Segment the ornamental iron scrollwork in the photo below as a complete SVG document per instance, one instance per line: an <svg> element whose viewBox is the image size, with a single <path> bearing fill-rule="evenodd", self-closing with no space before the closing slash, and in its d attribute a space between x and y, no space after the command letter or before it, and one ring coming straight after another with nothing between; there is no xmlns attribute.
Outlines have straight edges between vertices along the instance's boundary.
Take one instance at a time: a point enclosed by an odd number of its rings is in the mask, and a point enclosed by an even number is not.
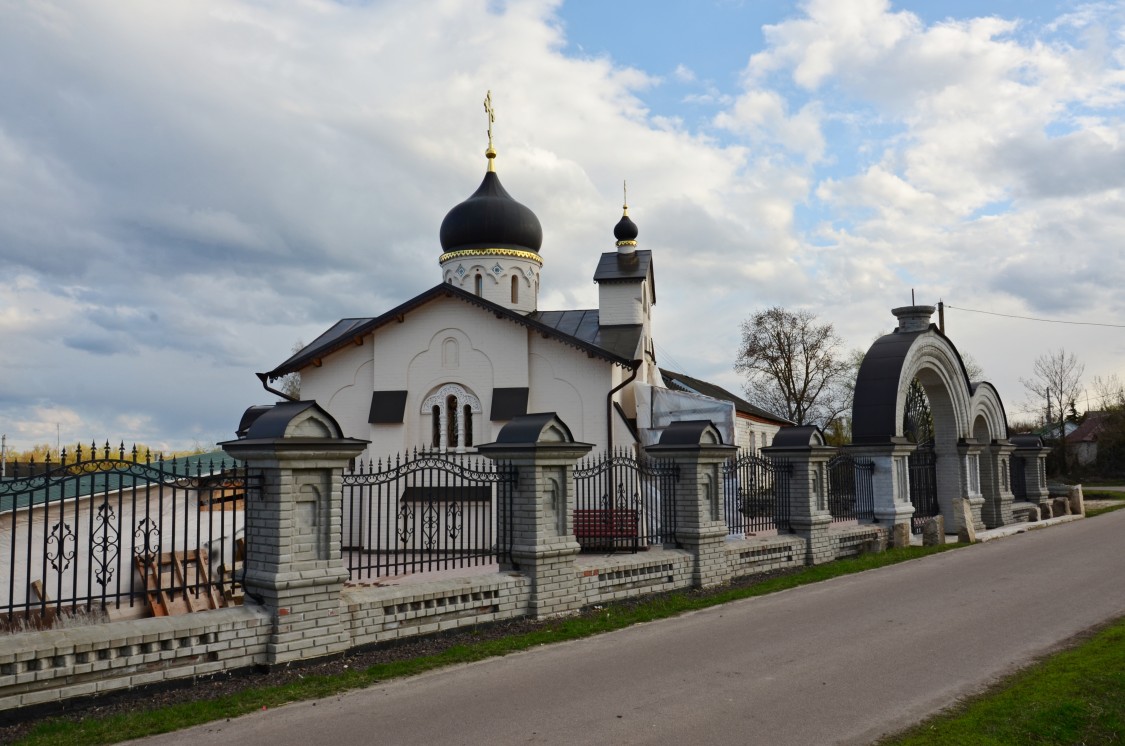
<svg viewBox="0 0 1125 746"><path fill-rule="evenodd" d="M463 525L463 511L459 502L451 502L448 507L446 513L447 534L451 540L456 540L462 531Z"/></svg>
<svg viewBox="0 0 1125 746"><path fill-rule="evenodd" d="M437 546L441 523L440 516L436 501L430 495L423 506L422 524L423 528L423 548L427 550L432 550Z"/></svg>
<svg viewBox="0 0 1125 746"><path fill-rule="evenodd" d="M134 553L139 557L151 557L160 554L161 531L159 525L152 519L147 517L138 521L136 530L134 532Z"/></svg>
<svg viewBox="0 0 1125 746"><path fill-rule="evenodd" d="M400 526L397 533L401 544L405 545L409 544L413 537L414 533L414 511L409 504L403 503L397 513Z"/></svg>
<svg viewBox="0 0 1125 746"><path fill-rule="evenodd" d="M60 521L54 525L47 539L47 549L46 556L53 569L60 573L67 569L75 556L76 548L76 536L70 525Z"/></svg>
<svg viewBox="0 0 1125 746"><path fill-rule="evenodd" d="M99 507L96 514L95 523L91 535L91 555L94 563L95 579L103 588L111 581L115 571L115 566L119 553L119 534L115 525L116 513L106 500Z"/></svg>

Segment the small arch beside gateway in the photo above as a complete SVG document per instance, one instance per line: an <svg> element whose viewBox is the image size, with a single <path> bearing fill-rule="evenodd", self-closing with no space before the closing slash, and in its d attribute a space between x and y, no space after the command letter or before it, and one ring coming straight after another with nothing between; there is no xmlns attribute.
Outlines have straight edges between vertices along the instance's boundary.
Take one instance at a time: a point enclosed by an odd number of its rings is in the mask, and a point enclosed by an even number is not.
<svg viewBox="0 0 1125 746"><path fill-rule="evenodd" d="M1013 446L1009 441L1005 410L997 389L988 382L970 382L962 359L954 344L930 320L935 306L921 305L892 309L899 323L895 330L875 341L865 356L858 373L853 404L853 448L883 463L890 478L876 481L876 516L881 520L904 523L916 517L916 505L925 505L919 490L930 489L947 526L954 531L962 530L962 499L968 499L974 529L992 528L1012 522L1012 493L1008 472ZM914 443L905 425L908 398L914 380L921 386L929 405L933 436L929 443ZM933 460L923 463L914 454L932 446ZM927 478L919 469L932 470Z"/></svg>

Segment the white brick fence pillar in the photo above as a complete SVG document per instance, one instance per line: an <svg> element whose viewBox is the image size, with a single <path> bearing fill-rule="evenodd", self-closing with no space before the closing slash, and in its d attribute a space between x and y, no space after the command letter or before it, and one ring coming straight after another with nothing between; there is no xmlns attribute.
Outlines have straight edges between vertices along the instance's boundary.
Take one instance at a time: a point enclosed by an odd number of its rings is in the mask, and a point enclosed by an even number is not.
<svg viewBox="0 0 1125 746"><path fill-rule="evenodd" d="M366 447L367 441L344 438L337 422L314 402L305 401L250 408L243 418L238 440L220 443L227 454L246 463L250 473L260 479L257 490L248 490L245 502L246 546L244 588L247 599L265 607L272 615L273 628L267 648L267 664L276 664L344 652L350 640L341 622L341 592L349 573L341 558L341 479L343 468Z"/></svg>
<svg viewBox="0 0 1125 746"><path fill-rule="evenodd" d="M984 445L970 439L963 439L958 442L956 452L960 475L959 484L960 495L968 500L974 529L981 532L985 527L982 514L985 501L982 491L981 458L981 453ZM956 520L951 524L947 520L947 525L951 525L953 529L959 532L961 528L962 512L955 509L953 513Z"/></svg>
<svg viewBox="0 0 1125 746"><path fill-rule="evenodd" d="M591 444L575 442L568 427L553 413L518 416L500 430L496 442L479 446L478 450L487 458L513 465L518 475L511 500L497 506L498 533L501 537L499 551L503 555L510 546L510 557L502 561L502 569L528 574L532 582L529 613L537 619L566 614L578 610L583 605L575 561L580 549L573 532L573 512L575 504L574 465L593 448Z"/></svg>
<svg viewBox="0 0 1125 746"><path fill-rule="evenodd" d="M1013 523L1012 504L1014 498L1010 478L1010 465L1015 446L1006 440L995 440L982 451L986 455L987 469L983 469L981 475L982 485L985 489L986 502L982 511L982 517L986 528L994 528Z"/></svg>
<svg viewBox="0 0 1125 746"><path fill-rule="evenodd" d="M836 450L826 445L821 430L814 426L800 426L782 429L775 435L772 445L762 450L774 462L785 461L790 465L789 490L790 525L794 533L806 540L806 564L821 564L835 559L835 549L828 535L828 529L833 520L828 507L828 477L827 464Z"/></svg>
<svg viewBox="0 0 1125 746"><path fill-rule="evenodd" d="M735 453L736 447L722 444L722 436L710 421L685 421L671 424L663 432L659 443L646 449L646 453L655 457L672 460L678 468L679 476L676 486L675 519L676 523L675 536L677 545L691 553L693 557L692 584L697 588L722 584L730 579L731 569L725 550L725 540L728 533L724 510L723 466Z"/></svg>
<svg viewBox="0 0 1125 746"><path fill-rule="evenodd" d="M1041 437L1034 435L1017 435L1011 437L1010 441L1015 447L1012 457L1022 460L1025 493L1015 495L1016 499L1030 502L1040 507L1042 518L1051 517L1050 498L1046 480L1046 460L1051 449L1044 446Z"/></svg>
<svg viewBox="0 0 1125 746"><path fill-rule="evenodd" d="M916 447L904 438L896 438L880 443L851 445L847 447L848 453L856 459L868 459L873 462L872 483L874 507L874 520L888 530L888 542L894 546L904 546L910 543L911 525L914 508L910 500L909 457Z"/></svg>

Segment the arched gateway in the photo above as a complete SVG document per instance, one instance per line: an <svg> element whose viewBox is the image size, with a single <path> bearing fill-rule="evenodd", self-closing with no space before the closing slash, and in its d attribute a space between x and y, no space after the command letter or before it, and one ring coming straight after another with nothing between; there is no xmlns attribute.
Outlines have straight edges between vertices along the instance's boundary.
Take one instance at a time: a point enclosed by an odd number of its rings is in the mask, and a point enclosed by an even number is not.
<svg viewBox="0 0 1125 746"><path fill-rule="evenodd" d="M876 461L875 497L877 521L891 523L908 522L915 513L942 512L948 531L961 529L961 498L968 498L975 529L991 528L1012 522L1012 493L1009 481L1009 463L1014 446L1009 443L1006 417L1000 396L989 382L970 382L962 359L953 343L930 322L934 305L900 307L892 310L899 323L895 331L876 340L864 357L857 377L853 407L853 448ZM935 511L926 511L926 496L936 499ZM916 406L909 406L913 386Z"/></svg>

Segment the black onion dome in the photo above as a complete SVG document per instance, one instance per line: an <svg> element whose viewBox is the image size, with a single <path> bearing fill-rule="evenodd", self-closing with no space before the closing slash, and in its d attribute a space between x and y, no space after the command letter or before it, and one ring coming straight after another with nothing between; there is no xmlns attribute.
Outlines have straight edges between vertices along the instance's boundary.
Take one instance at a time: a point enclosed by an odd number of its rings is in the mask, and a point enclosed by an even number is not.
<svg viewBox="0 0 1125 746"><path fill-rule="evenodd" d="M532 210L513 199L501 184L496 173L488 171L479 187L468 199L452 208L445 217L440 228L440 242L444 252L497 248L523 250L538 253L542 243L543 234L539 220Z"/></svg>
<svg viewBox="0 0 1125 746"><path fill-rule="evenodd" d="M636 241L639 231L637 226L626 213L621 218L614 228L614 236L619 241Z"/></svg>

